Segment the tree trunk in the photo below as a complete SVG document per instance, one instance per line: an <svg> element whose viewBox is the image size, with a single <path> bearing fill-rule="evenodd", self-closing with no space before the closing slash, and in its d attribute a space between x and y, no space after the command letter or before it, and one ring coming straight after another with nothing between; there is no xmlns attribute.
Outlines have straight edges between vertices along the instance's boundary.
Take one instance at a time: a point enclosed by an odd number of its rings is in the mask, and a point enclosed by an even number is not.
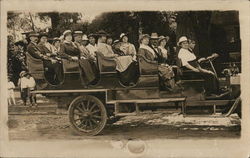
<svg viewBox="0 0 250 158"><path fill-rule="evenodd" d="M201 57L210 55L211 53L211 49L210 30L210 24L211 12L209 11L206 11L202 12L179 12L177 18L177 27L176 36L177 41L182 36L187 36L187 38L190 38L196 41L196 47L194 51L196 55Z"/></svg>

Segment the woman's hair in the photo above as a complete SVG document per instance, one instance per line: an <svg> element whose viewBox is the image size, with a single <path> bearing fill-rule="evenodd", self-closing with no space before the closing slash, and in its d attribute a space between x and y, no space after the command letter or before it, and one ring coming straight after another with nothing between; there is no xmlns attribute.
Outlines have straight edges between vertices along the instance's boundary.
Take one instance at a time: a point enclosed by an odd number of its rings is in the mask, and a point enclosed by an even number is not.
<svg viewBox="0 0 250 158"><path fill-rule="evenodd" d="M161 45L161 43L165 40L166 42L165 46L167 44L167 40L166 39L162 39L163 40L160 40L158 44Z"/></svg>

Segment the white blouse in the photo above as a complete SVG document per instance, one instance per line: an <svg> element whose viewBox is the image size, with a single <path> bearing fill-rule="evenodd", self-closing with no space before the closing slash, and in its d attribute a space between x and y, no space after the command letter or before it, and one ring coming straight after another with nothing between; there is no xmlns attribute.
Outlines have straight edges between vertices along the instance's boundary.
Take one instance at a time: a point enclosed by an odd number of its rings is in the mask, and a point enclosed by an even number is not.
<svg viewBox="0 0 250 158"><path fill-rule="evenodd" d="M181 48L179 52L178 57L181 61L183 66L189 65L187 64L189 63L187 62L192 61L196 59L196 56L188 50L183 48Z"/></svg>
<svg viewBox="0 0 250 158"><path fill-rule="evenodd" d="M86 47L88 50L91 56L95 57L96 56L95 52L97 52L97 45L95 44L96 45L88 44Z"/></svg>

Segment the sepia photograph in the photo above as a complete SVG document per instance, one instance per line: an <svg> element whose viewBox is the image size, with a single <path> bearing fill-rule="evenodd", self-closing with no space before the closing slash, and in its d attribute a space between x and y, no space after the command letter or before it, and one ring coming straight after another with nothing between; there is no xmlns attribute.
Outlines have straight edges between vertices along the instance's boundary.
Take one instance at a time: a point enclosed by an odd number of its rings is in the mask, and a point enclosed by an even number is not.
<svg viewBox="0 0 250 158"><path fill-rule="evenodd" d="M208 140L227 140L238 141L242 139L242 97L242 73L243 69L242 30L239 9L188 10L176 9L139 9L131 8L125 9L92 10L83 8L72 10L22 9L6 9L5 26L5 34L0 35L6 39L6 52L1 52L4 57L6 65L0 76L7 82L0 81L5 87L6 105L1 105L7 108L6 121L8 141L26 142L73 141L94 141L107 142L110 149L127 151L125 155L116 155L120 157L152 157L150 141L158 140L181 140L185 141L201 139ZM178 154L154 155L154 157L186 157ZM203 155L200 150L192 156L197 157L214 157L211 155ZM89 152L87 157L107 157L104 155L94 156ZM74 154L65 156L79 157ZM48 5L49 1L42 2Z"/></svg>

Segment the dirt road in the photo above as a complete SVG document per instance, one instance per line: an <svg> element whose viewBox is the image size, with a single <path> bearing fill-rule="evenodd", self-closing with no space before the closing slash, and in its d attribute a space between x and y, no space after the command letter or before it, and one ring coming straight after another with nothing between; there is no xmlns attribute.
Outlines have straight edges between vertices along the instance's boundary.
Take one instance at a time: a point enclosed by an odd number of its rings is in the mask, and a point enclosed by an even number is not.
<svg viewBox="0 0 250 158"><path fill-rule="evenodd" d="M107 125L101 134L97 136L79 136L74 133L70 126L67 115L9 115L9 136L11 140L40 140L55 139L59 140L61 139L72 140L87 139L110 140L133 139L141 139L143 140L165 138L163 139L198 139L202 138L215 139L219 137L222 138L240 138L240 119L236 114L229 117L217 117L213 118L203 117L184 117L175 113L169 114L156 112L154 113L147 113L136 116L128 116L121 119L117 122L111 125Z"/></svg>

